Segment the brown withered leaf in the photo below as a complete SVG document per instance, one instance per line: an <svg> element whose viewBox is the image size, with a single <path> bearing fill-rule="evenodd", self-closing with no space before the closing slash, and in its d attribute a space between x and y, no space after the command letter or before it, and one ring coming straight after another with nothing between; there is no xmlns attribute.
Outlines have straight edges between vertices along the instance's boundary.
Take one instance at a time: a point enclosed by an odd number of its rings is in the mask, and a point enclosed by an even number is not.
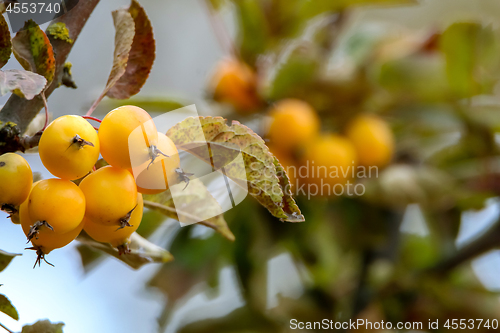
<svg viewBox="0 0 500 333"><path fill-rule="evenodd" d="M126 99L138 93L148 78L152 66L155 59L155 43L152 26L144 10L137 1L133 0L128 10L134 21L135 25L135 34L133 38L133 42L129 54L124 74L120 77L107 93L108 97L119 99Z"/></svg>
<svg viewBox="0 0 500 333"><path fill-rule="evenodd" d="M24 69L29 70L43 76L49 84L53 80L55 72L55 60L52 46L48 38L45 33L33 20L29 20L25 24L24 28L16 34L16 35L12 40L13 51L15 56Z"/></svg>
<svg viewBox="0 0 500 333"><path fill-rule="evenodd" d="M7 63L10 58L12 51L12 47L11 38L9 30L8 25L3 15L0 15L0 68L1 68Z"/></svg>
<svg viewBox="0 0 500 333"><path fill-rule="evenodd" d="M105 95L125 73L129 56L134 38L135 30L135 24L131 14L125 9L120 9L112 12L114 24L116 30L115 37L115 48L114 53L113 66L105 89L103 95Z"/></svg>

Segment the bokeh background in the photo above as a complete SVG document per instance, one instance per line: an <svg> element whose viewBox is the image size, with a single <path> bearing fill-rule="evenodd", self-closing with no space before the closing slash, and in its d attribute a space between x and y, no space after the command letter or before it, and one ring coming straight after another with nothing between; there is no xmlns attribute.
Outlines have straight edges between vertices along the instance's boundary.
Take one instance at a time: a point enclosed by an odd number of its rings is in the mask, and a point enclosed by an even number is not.
<svg viewBox="0 0 500 333"><path fill-rule="evenodd" d="M323 70L289 72L291 84L274 94L262 93L270 103L285 97L304 98L317 109L325 131L341 131L336 120L362 112L378 113L392 127L396 137L396 157L374 182L378 191L374 198L297 198L307 222L299 225L281 223L249 198L225 215L237 240L232 244L203 225L180 228L178 223L150 211L144 221L157 226L149 240L169 249L177 259L173 264L146 266L136 271L111 257L101 256L83 265L77 243L49 254L55 268L45 265L32 271L35 255L25 250L25 235L0 212L0 248L20 254L0 276L1 292L7 295L21 314L19 323L0 313L0 322L18 332L23 325L43 318L66 323L64 332L288 332L290 318L301 320L368 318L372 320L409 321L456 318L499 318L500 264L498 221L500 215L498 179L498 138L500 107L497 85L500 72L500 2L493 0L433 0L388 4L373 4L342 7L342 24L328 36L336 41L319 60L317 44L310 36L326 22L335 21L338 14L325 13L289 34L285 28L295 26L296 17L280 22L282 30L270 37L257 35L266 29L257 24L258 15L249 10L267 1L234 1L248 7L237 7L230 0L222 5L217 20L223 21L228 38L213 29L207 4L199 0L141 1L153 25L157 45L156 60L148 82L131 103L154 102L155 112L161 112L167 103L196 104L201 115L217 115L237 119L264 135L261 129L267 113L267 105L248 115L211 100L208 85L215 65L230 54L228 46L231 40L251 67L258 67L258 52L241 42L241 19L245 16L250 40L273 39L255 47L273 55L298 45L298 65L320 62ZM69 57L78 89L58 88L48 101L54 117L65 114L83 114L102 90L112 63L114 30L110 12L129 1L102 1L90 18ZM49 178L35 153L26 156L34 170ZM312 94L319 76L328 83L322 96ZM289 5L286 1L270 1L284 14ZM104 101L96 115L114 107L113 101ZM440 41L446 30L452 46L444 49ZM284 55L275 67L279 68L289 59ZM5 68L20 68L14 59Z"/></svg>

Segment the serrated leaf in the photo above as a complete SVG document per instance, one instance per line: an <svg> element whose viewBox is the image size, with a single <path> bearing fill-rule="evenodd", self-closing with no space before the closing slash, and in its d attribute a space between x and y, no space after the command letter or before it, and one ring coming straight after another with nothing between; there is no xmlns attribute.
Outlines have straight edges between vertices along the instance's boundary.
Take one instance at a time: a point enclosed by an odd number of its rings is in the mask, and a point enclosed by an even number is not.
<svg viewBox="0 0 500 333"><path fill-rule="evenodd" d="M12 46L10 33L8 25L3 15L0 14L0 68L1 68L7 63L10 58L12 51Z"/></svg>
<svg viewBox="0 0 500 333"><path fill-rule="evenodd" d="M43 91L44 87L46 86L47 80L42 76L35 73L29 71L19 70L11 70L1 71L0 69L0 96L1 96L9 92L13 92L20 96L30 100Z"/></svg>
<svg viewBox="0 0 500 333"><path fill-rule="evenodd" d="M128 57L124 74L118 80L110 89L107 93L108 97L119 99L126 99L138 93L146 81L148 77L155 58L155 43L152 26L147 16L145 11L136 0L133 0L128 10L135 24L135 33Z"/></svg>
<svg viewBox="0 0 500 333"><path fill-rule="evenodd" d="M32 71L40 75L44 76L49 83L53 80L55 72L55 60L52 46L48 38L45 33L33 20L29 20L25 24L24 28L16 34L16 35L12 40L13 51L15 56L24 69Z"/></svg>
<svg viewBox="0 0 500 333"><path fill-rule="evenodd" d="M292 197L284 194L276 169L275 159L262 139L250 129L234 120L231 125L227 125L225 119L220 117L202 117L196 118L190 117L172 127L167 134L178 147L196 156L212 166L216 170L224 169L225 175L244 188L265 207L270 211L272 215L288 222L299 222L305 221ZM239 164L232 161L241 153L244 164L244 170L241 169ZM202 131L198 130L201 123ZM208 143L209 149L205 148Z"/></svg>
<svg viewBox="0 0 500 333"><path fill-rule="evenodd" d="M150 263L165 263L173 260L173 256L166 250L150 242L136 233L132 234L129 245L130 253L124 254L120 254L118 250L109 244L105 243L101 243L94 240L83 231L77 238L77 240L86 245L87 245L111 255L135 269L139 269L144 265Z"/></svg>
<svg viewBox="0 0 500 333"><path fill-rule="evenodd" d="M31 325L27 325L23 326L22 331L21 333L63 333L63 328L65 324L63 323L52 323L48 320L42 320L44 321L39 321Z"/></svg>
<svg viewBox="0 0 500 333"><path fill-rule="evenodd" d="M300 211L300 210L294 199L290 189L292 185L285 170L276 157L274 157L274 163L280 183L280 186L284 189L288 189L288 191L283 191L284 195L283 200L283 210L286 212L291 212L291 215L288 216L288 222L303 222L304 218Z"/></svg>
<svg viewBox="0 0 500 333"><path fill-rule="evenodd" d="M0 272L2 272L9 264L12 260L14 258L17 256L21 256L21 254L18 254L10 253L0 250Z"/></svg>
<svg viewBox="0 0 500 333"><path fill-rule="evenodd" d="M0 295L0 312L4 313L12 318L16 320L19 320L19 315L16 309L7 297L1 294Z"/></svg>
<svg viewBox="0 0 500 333"><path fill-rule="evenodd" d="M210 193L199 179L195 179L190 181L188 186L184 190L177 194L175 201L180 207L175 206L170 190L168 190L156 195L144 195L144 206L150 209L156 210L173 219L184 221L191 221L196 222L202 220L200 223L215 230L229 240L234 241L235 237L228 227L226 222L222 214L222 210L218 202ZM203 216L213 216L213 217L203 220Z"/></svg>

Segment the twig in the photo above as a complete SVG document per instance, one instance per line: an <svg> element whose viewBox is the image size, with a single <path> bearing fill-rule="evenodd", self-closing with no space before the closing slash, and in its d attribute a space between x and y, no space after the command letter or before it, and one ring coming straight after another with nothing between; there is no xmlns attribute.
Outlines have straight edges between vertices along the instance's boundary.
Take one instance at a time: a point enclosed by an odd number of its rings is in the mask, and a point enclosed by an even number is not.
<svg viewBox="0 0 500 333"><path fill-rule="evenodd" d="M445 259L426 271L428 273L441 275L449 272L458 266L492 249L500 247L500 221L497 221L494 225L481 236L459 250L453 255Z"/></svg>
<svg viewBox="0 0 500 333"><path fill-rule="evenodd" d="M8 123L1 127L0 130L0 148L0 155L9 152L21 151L23 152L31 148L37 147L43 132L41 130L32 136L21 136L18 126L12 123Z"/></svg>
<svg viewBox="0 0 500 333"><path fill-rule="evenodd" d="M239 58L239 53L232 40L226 28L224 23L220 17L220 15L216 12L211 3L207 0L201 0L202 4L205 8L207 12L207 16L209 17L210 22L220 46L226 51L227 51L236 58Z"/></svg>
<svg viewBox="0 0 500 333"><path fill-rule="evenodd" d="M105 89L101 94L94 102L90 108L87 112L85 116L88 117L90 117L97 107L98 105L102 100L105 96L107 92L110 89Z"/></svg>
<svg viewBox="0 0 500 333"><path fill-rule="evenodd" d="M56 66L55 77L51 84L47 87L45 96L48 98L53 91L61 85L63 73L64 65L69 54L74 44L86 22L100 0L88 0L79 2L72 10L54 20L49 24L60 23L64 23L68 29L70 37L74 42L70 43L64 40L56 39L51 35L47 33L49 39L53 47L56 61ZM17 124L22 134L34 118L43 107L43 100L39 95L31 100L27 100L13 93L0 112L0 121L5 122L13 122Z"/></svg>
<svg viewBox="0 0 500 333"><path fill-rule="evenodd" d="M84 115L85 116L81 116L85 119L89 120L93 120L99 123L100 123L103 121L95 117Z"/></svg>
<svg viewBox="0 0 500 333"><path fill-rule="evenodd" d="M45 92L42 92L40 95L42 99L44 105L45 113L45 121L44 126L42 130L43 131L47 128L49 119L49 115L48 108L47 100L45 96Z"/></svg>
<svg viewBox="0 0 500 333"><path fill-rule="evenodd" d="M9 329L2 324L0 322L0 327L1 327L6 330L6 331L10 333L15 333Z"/></svg>

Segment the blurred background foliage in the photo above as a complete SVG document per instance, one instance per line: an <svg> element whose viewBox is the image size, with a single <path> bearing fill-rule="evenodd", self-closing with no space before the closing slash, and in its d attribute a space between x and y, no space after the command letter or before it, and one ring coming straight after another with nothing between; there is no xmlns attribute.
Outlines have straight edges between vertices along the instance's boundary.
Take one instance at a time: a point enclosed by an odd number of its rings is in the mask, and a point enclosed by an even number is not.
<svg viewBox="0 0 500 333"><path fill-rule="evenodd" d="M359 114L375 114L390 126L395 138L395 153L390 163L379 169L378 177L360 180L367 189L362 197L297 197L297 202L307 221L303 223L281 223L251 197L223 215L236 239L233 243L209 229L200 232L198 226L160 230L167 217L153 210L146 211L138 233L146 239L159 230L169 235L163 244L175 257L175 261L161 266L145 287L165 294L165 307L158 320L160 333L167 329L174 313L203 285L207 293L215 298L224 288L220 272L227 267L233 267L244 305L222 316L197 321L192 319L178 332L289 332L291 318L301 321L320 321L325 318L341 321L358 318L396 322L459 319L499 319L500 309L497 292L484 288L469 261L500 246L500 223L497 219L485 229L479 217L470 217L470 213L495 204L500 192L500 161L499 157L500 105L498 82L500 75L500 32L496 26L478 20L460 21L420 29L393 29L392 24L367 25L355 15L358 8L377 8L379 15L397 6L414 6L418 15L419 1L406 0L206 0L214 30L231 59L243 63L254 86L247 92L250 99L243 109L232 103L223 103L214 91L212 82L206 82L205 108L209 113L241 121L266 138L270 107L283 99L292 98L304 101L311 105L320 119L322 133L344 133L347 124ZM167 98L144 98L139 97L125 101L160 113L191 103ZM82 244L78 247L85 270L90 271L105 258L102 254ZM460 242L460 232L466 220L476 228L476 237ZM225 14L234 17L235 36L224 28ZM288 157L297 166L305 148L301 147ZM105 101L96 112L110 109L115 104ZM485 327L473 331L488 331Z"/></svg>
<svg viewBox="0 0 500 333"><path fill-rule="evenodd" d="M352 23L351 14L360 6L406 6L419 6L418 1L378 0L313 1L301 0L249 0L213 1L209 4L215 30L231 57L245 63L256 81L252 107L239 108L237 103L223 103L208 83L207 94L212 112L249 124L264 136L269 107L283 98L300 99L310 104L319 114L322 133L342 133L350 120L362 113L376 114L391 126L395 136L395 154L390 164L379 170L379 177L362 181L368 190L362 197L297 198L307 222L298 224L281 224L254 201L249 199L224 215L237 240L233 244L214 232L195 238L189 228L180 229L169 247L176 259L162 267L147 285L164 293L167 304L159 320L161 332L167 327L173 311L194 286L204 281L215 296L220 290L219 279L221 269L230 266L235 268L245 305L225 316L189 323L180 332L289 332L289 320L316 321L328 318L340 321L356 318L397 322L479 318L490 319L499 318L498 294L483 287L468 264L469 260L500 246L500 227L498 221L465 244L457 247L457 239L464 212L483 208L499 193L498 138L500 107L497 88L500 71L500 36L497 27L477 21L458 21L444 27L393 31L390 25L368 26L359 21ZM276 285L291 283L293 272L300 277L301 292L294 296L281 295L274 303L268 300ZM220 12L233 12L236 19L236 39L232 42L224 30ZM278 278L271 273L277 256L287 253L291 259ZM160 217L151 211L145 217L141 232L147 236ZM291 159L301 155L300 149Z"/></svg>
<svg viewBox="0 0 500 333"><path fill-rule="evenodd" d="M310 104L318 113L323 133L342 133L348 122L361 113L374 113L390 124L396 139L395 155L390 164L379 170L379 177L364 181L368 192L362 197L297 198L307 222L298 224L281 224L254 201L249 199L224 215L236 238L234 244L211 232L201 240L185 228L176 235L169 249L175 256L175 261L164 265L148 284L166 294L166 307L159 321L161 330L167 327L174 309L195 285L205 281L215 296L222 287L218 280L222 267L235 266L245 305L225 316L187 324L180 332L288 332L291 318L301 321L318 321L329 318L341 321L356 318L396 322L478 318L493 319L499 316L498 296L481 285L468 264L469 260L500 245L500 228L497 221L476 239L457 249L456 242L463 212L485 207L488 199L498 196L498 137L500 106L497 94L500 64L500 36L497 27L473 21L458 21L446 27L392 32L390 25L374 27L350 24L350 14L360 5L418 6L418 1L378 0L313 1L293 0L236 0L232 1L211 1L211 14L215 25L223 25L218 10L235 12L237 32L234 43L216 29L231 56L247 64L256 77L255 103L249 108L239 109L237 103L225 104L214 94L213 112L251 124L264 136L268 109L276 102L285 98L300 99ZM270 305L269 297L274 285L289 283L287 272L297 272L303 291L294 297L282 296ZM288 253L291 260L278 279L271 274L274 257ZM151 225L159 217L147 215L145 226ZM207 94L211 96L210 83Z"/></svg>

